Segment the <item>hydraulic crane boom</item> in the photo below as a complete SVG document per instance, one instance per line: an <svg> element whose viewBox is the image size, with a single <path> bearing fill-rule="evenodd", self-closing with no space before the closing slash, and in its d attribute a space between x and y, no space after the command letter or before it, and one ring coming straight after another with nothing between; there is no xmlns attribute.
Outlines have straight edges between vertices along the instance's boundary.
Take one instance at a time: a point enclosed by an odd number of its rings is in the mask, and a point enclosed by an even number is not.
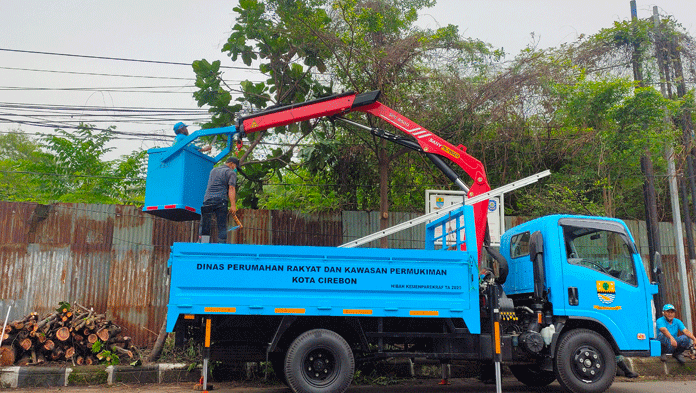
<svg viewBox="0 0 696 393"><path fill-rule="evenodd" d="M491 190L482 163L466 153L466 148L462 145L454 146L406 117L378 101L380 91L373 91L360 94L348 92L301 103L277 107L238 118L236 126L198 130L170 148L150 149L144 211L163 218L178 221L191 220L199 217L199 210L206 186L207 176L200 176L201 173L209 173L215 163L228 154L235 139L239 142L246 134L317 118L331 117L368 130L374 135L425 154L443 173L461 189L467 192L469 199ZM187 145L200 136L227 135L228 147L215 157L204 155ZM342 117L350 112L364 112L380 118L404 132L408 136L398 136L377 128L368 127ZM488 200L474 204L474 213L479 254L486 235ZM452 161L465 171L473 180L473 185L469 188L443 159Z"/></svg>
<svg viewBox="0 0 696 393"><path fill-rule="evenodd" d="M414 140L400 138L381 130L362 126L369 129L375 135L403 145L423 153L460 188L466 191L469 198L482 194L490 190L483 163L466 153L466 147L462 145L455 146L392 109L378 101L379 90L360 94L350 92L293 105L284 106L243 117L238 120L237 129L241 134L255 132L320 117L340 117L348 113L357 111L367 113L380 118L414 138ZM480 251L486 234L488 201L486 200L474 205L478 249ZM439 158L443 157L459 165L473 180L473 185L469 188L465 185L454 171ZM361 126L360 124L345 120L351 124Z"/></svg>

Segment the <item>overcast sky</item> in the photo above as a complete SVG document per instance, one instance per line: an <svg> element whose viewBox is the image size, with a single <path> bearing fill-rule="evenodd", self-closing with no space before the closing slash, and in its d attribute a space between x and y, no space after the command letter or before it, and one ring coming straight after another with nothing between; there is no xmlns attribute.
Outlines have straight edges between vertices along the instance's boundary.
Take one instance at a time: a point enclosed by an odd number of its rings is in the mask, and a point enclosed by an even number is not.
<svg viewBox="0 0 696 393"><path fill-rule="evenodd" d="M149 0L93 1L0 0L0 12L3 16L0 44L0 132L20 129L28 133L51 132L53 128L75 126L80 120L103 128L112 125L128 135L118 135L114 145L117 149L108 160L137 149L170 144L173 124L182 119L190 123L204 118L192 97L194 74L189 64L198 59L221 60L224 66L237 67L224 70L225 77L233 87L244 79L261 80L260 73L245 68L241 62L233 63L220 51L234 24L234 8L238 1L220 0ZM532 43L542 49L575 40L580 34L593 34L617 21L630 19L630 0L439 0L435 7L424 12L419 22L422 26L434 28L452 23L458 26L462 35L482 40L513 55ZM696 36L696 0L665 0L659 3L644 3L638 0L638 16L643 19L651 15L653 5L658 5L661 15L673 15L692 36ZM47 53L110 58L103 59L53 55ZM156 108L173 109L172 113L151 113ZM147 60L147 62L123 61L114 59ZM152 134L165 136L156 141Z"/></svg>

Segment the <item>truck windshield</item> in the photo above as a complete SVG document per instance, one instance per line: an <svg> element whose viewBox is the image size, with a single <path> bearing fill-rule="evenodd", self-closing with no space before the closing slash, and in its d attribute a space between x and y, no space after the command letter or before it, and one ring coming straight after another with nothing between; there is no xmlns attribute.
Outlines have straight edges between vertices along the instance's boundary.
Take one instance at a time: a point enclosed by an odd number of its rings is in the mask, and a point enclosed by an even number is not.
<svg viewBox="0 0 696 393"><path fill-rule="evenodd" d="M581 266L601 272L632 285L637 285L635 267L629 245L620 233L594 228L564 226L564 239L568 263Z"/></svg>

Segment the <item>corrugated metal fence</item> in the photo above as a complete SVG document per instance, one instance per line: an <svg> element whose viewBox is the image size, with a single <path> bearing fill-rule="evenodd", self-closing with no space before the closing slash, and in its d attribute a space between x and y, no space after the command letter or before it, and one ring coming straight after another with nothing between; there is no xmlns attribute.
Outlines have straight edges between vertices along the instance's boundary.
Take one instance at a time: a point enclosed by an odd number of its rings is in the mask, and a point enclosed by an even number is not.
<svg viewBox="0 0 696 393"><path fill-rule="evenodd" d="M0 315L3 320L11 305L11 320L35 311L42 315L52 312L61 301L75 302L107 315L124 328L124 334L131 336L136 346L151 346L164 319L168 300L168 280L167 263L170 247L174 242L190 242L198 240L198 222L172 222L143 213L135 206L79 204L40 205L35 203L0 202ZM379 212L350 212L318 214L306 214L290 211L242 210L238 213L244 225L243 229L232 232L228 239L231 243L331 246L336 246L379 230ZM662 224L661 228L667 299L681 309L682 303L679 294L679 279L670 224ZM424 224L389 236L389 248L423 248ZM628 223L646 262L648 251L644 223L635 221ZM420 214L391 212L389 216L389 226L415 218ZM507 217L506 228L511 227L526 220L518 217ZM378 247L378 240L365 246ZM689 278L694 267L688 265ZM695 283L689 282L691 294Z"/></svg>

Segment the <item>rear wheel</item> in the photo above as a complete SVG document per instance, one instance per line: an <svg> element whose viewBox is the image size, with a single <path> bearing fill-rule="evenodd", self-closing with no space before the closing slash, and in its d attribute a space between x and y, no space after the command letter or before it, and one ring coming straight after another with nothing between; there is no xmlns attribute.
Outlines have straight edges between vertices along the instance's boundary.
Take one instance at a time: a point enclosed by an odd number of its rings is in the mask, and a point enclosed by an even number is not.
<svg viewBox="0 0 696 393"><path fill-rule="evenodd" d="M542 370L538 365L511 365L509 367L511 372L519 382L531 387L543 387L548 385L555 381L556 377L553 371L548 371Z"/></svg>
<svg viewBox="0 0 696 393"><path fill-rule="evenodd" d="M612 385L616 372L616 366L615 355L610 345L604 337L593 331L585 329L576 329L561 336L557 349L554 368L558 382L567 390L576 393L597 393L606 391Z"/></svg>
<svg viewBox="0 0 696 393"><path fill-rule="evenodd" d="M352 350L346 341L339 335L332 331L324 329L315 329L306 332L297 337L288 349L284 368L287 385L296 393L326 393L331 392L341 393L348 389L353 377L355 366Z"/></svg>

